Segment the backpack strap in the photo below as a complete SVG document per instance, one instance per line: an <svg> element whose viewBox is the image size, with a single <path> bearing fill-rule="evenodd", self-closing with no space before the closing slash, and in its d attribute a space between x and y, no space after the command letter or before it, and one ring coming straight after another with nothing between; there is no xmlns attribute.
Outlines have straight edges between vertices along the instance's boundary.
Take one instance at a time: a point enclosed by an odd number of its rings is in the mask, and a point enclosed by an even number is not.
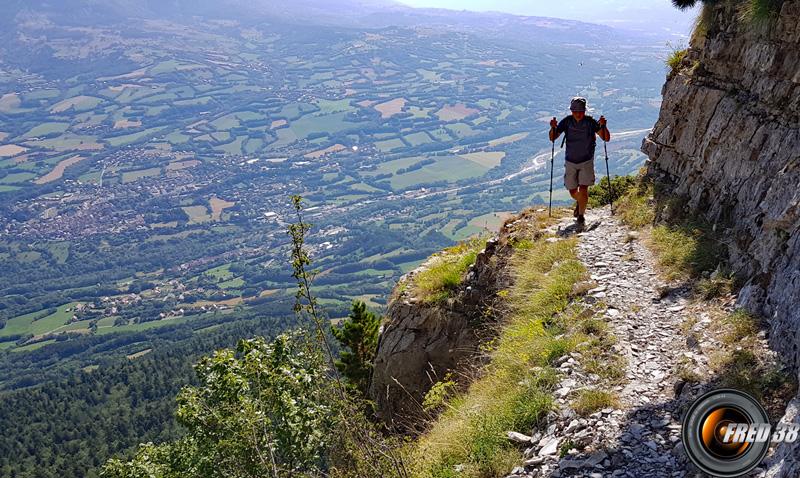
<svg viewBox="0 0 800 478"><path fill-rule="evenodd" d="M567 126L564 131L564 137L562 138L562 142L560 148L563 149L566 141L567 139L567 134L569 130L569 126L575 120L570 116L565 117L568 123Z"/></svg>
<svg viewBox="0 0 800 478"><path fill-rule="evenodd" d="M593 127L589 127L588 130L588 135L590 142L596 142L596 137L595 139L596 132L595 132ZM591 125L593 126L596 122L593 117L592 117L588 115L587 114L585 118L589 120Z"/></svg>

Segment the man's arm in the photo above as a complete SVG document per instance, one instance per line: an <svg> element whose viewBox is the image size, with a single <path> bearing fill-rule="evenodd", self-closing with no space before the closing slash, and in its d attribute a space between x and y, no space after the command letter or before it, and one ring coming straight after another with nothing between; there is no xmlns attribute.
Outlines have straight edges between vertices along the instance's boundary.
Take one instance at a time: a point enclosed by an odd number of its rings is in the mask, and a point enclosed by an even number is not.
<svg viewBox="0 0 800 478"><path fill-rule="evenodd" d="M607 122L604 116L601 116L598 122L599 126L599 130L596 132L601 139L606 142L610 141L611 137L610 133L607 127Z"/></svg>
<svg viewBox="0 0 800 478"><path fill-rule="evenodd" d="M553 142L559 137L561 133L559 130L559 124L556 119L557 118L553 117L550 123L551 128L549 132L549 137L551 142Z"/></svg>

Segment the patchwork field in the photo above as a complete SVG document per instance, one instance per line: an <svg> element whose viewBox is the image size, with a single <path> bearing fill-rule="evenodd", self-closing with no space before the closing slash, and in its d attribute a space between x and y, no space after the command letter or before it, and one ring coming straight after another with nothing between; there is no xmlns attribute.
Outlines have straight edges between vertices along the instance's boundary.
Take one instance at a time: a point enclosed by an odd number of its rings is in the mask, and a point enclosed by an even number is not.
<svg viewBox="0 0 800 478"><path fill-rule="evenodd" d="M11 157L16 156L25 152L27 148L11 144L6 145L0 145L0 157Z"/></svg>
<svg viewBox="0 0 800 478"><path fill-rule="evenodd" d="M471 35L466 39L448 30L437 32L433 43L429 31L401 28L351 39L350 33L325 28L325 41L315 43L304 25L281 31L229 24L177 30L166 23L152 23L132 37L100 28L70 33L43 27L62 55L87 72L109 59L89 48L70 51L63 46L83 35L96 36L104 51L125 52L126 64L113 72L36 78L12 70L5 72L11 82L0 99L0 115L7 119L0 133L0 195L13 208L1 225L26 238L14 248L0 240L0 266L17 272L0 287L0 320L16 320L8 330L41 330L62 320L42 306L11 314L19 290L28 290L25 303L64 304L129 286L141 304L102 314L94 328L99 335L159 326L159 322L181 323L179 308L250 309L254 298L268 310L281 310L293 294L284 269L288 194L303 194L313 228L314 261L325 271L319 292L337 318L345 315L353 289L377 307L396 279L434 251L499 224L503 216L496 209L516 210L545 200L546 171L531 170L515 175L547 146L545 118L564 112L563 98L582 90L624 128L642 128L658 111L649 103L661 90L624 77L596 77L590 85L555 85L545 93L534 87L544 75L564 70L558 48L532 60L530 52ZM654 50L646 46L634 53L600 52L595 68L618 76L620 60L638 71L654 71ZM635 150L642 134L625 144L615 143L613 172L629 171L642 162ZM80 334L89 329L91 319L56 325ZM132 317L163 313L169 320L137 325ZM0 348L25 349L47 346L47 342L9 347L0 341ZM565 191L554 191L556 200L566 200Z"/></svg>
<svg viewBox="0 0 800 478"><path fill-rule="evenodd" d="M462 103L458 103L453 105L446 105L436 112L436 114L440 120L446 122L456 120L460 120L479 112L479 110L467 107Z"/></svg>
<svg viewBox="0 0 800 478"><path fill-rule="evenodd" d="M222 199L215 196L208 200L211 208L211 219L215 221L220 221L222 212L226 209L235 206L235 202L226 201Z"/></svg>
<svg viewBox="0 0 800 478"><path fill-rule="evenodd" d="M502 159L506 156L506 152L477 152L475 153L471 153L459 155L458 157L471 161L488 168L492 168L501 164Z"/></svg>
<svg viewBox="0 0 800 478"><path fill-rule="evenodd" d="M67 168L86 159L81 156L73 156L73 157L60 161L51 171L33 182L37 184L44 184L60 179Z"/></svg>
<svg viewBox="0 0 800 478"><path fill-rule="evenodd" d="M345 146L338 144L333 145L327 148L312 152L303 156L310 159L316 159L324 156L328 154L334 153L345 150Z"/></svg>
<svg viewBox="0 0 800 478"><path fill-rule="evenodd" d="M407 100L403 98L398 98L390 101L377 104L372 107L380 112L382 118L389 118L392 116L400 113L405 105Z"/></svg>
<svg viewBox="0 0 800 478"><path fill-rule="evenodd" d="M62 113L72 109L74 112L92 110L104 100L94 97L81 95L61 101L50 108L50 113Z"/></svg>

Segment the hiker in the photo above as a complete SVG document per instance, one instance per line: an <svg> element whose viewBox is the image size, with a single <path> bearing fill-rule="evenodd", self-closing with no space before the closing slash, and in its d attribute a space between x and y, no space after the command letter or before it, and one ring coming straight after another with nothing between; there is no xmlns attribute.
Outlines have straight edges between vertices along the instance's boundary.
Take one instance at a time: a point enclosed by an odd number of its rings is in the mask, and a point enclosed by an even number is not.
<svg viewBox="0 0 800 478"><path fill-rule="evenodd" d="M564 183L570 194L577 203L574 213L579 225L583 225L585 221L584 215L588 201L588 188L595 183L594 160L596 142L595 133L604 141L610 141L610 133L606 127L606 120L603 115L598 120L586 115L586 98L576 97L571 100L570 107L572 114L557 122L555 116L550 123L551 127L549 136L552 143L563 133L565 133L566 150Z"/></svg>

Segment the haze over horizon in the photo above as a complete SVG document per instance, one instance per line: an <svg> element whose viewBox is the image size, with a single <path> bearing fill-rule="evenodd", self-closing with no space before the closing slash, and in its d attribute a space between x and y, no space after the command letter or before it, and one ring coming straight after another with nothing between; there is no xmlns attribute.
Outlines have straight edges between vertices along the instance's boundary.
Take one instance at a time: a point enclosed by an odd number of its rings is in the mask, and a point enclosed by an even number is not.
<svg viewBox="0 0 800 478"><path fill-rule="evenodd" d="M492 11L520 15L549 17L576 20L634 29L644 29L668 31L683 35L688 35L697 13L696 9L681 11L675 8L669 0L574 0L568 3L550 2L531 2L520 0L399 0L406 5L419 8L438 8L484 12Z"/></svg>

